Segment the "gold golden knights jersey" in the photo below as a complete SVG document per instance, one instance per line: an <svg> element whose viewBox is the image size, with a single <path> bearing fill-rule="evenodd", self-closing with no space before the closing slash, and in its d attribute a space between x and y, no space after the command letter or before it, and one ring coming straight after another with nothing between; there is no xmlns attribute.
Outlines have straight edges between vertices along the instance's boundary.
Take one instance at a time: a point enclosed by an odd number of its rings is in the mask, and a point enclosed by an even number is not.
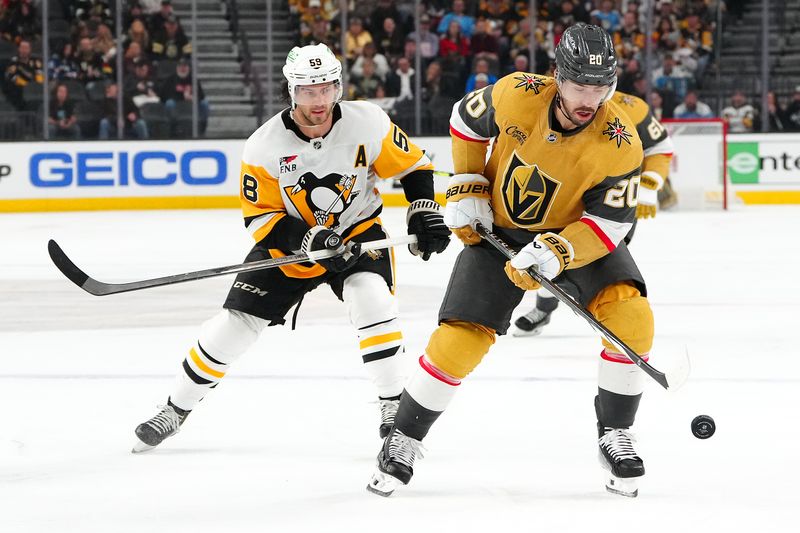
<svg viewBox="0 0 800 533"><path fill-rule="evenodd" d="M592 121L577 129L564 133L553 127L557 88L554 78L518 72L504 77L495 84L469 94L454 106L450 122L455 172L460 173L480 173L490 181L491 202L496 227L521 228L537 233L547 231L559 232L573 244L575 256L569 268L581 267L614 250L630 229L634 220L643 150L635 124L616 102L610 101L601 106ZM491 140L491 155L485 160L486 148Z"/></svg>
<svg viewBox="0 0 800 533"><path fill-rule="evenodd" d="M288 109L273 117L252 134L245 144L242 159L240 181L240 198L246 227L257 242L263 240L282 217L289 216L304 220L309 226L323 225L339 233L346 241L368 229L376 220L382 208L382 201L376 186L376 179L398 179L415 170L433 169L430 160L378 106L367 102L342 102L334 106L332 128L326 136L310 139L297 128ZM289 277L311 277L325 273L321 266L290 265L281 268ZM273 257L284 256L280 250L269 250Z"/></svg>
<svg viewBox="0 0 800 533"><path fill-rule="evenodd" d="M674 150L673 144L665 127L652 115L649 105L643 100L635 96L617 91L611 99L620 106L634 123L641 140L644 151L644 160L642 166L642 179L649 177L654 181L655 189L661 189L669 173L670 163Z"/></svg>

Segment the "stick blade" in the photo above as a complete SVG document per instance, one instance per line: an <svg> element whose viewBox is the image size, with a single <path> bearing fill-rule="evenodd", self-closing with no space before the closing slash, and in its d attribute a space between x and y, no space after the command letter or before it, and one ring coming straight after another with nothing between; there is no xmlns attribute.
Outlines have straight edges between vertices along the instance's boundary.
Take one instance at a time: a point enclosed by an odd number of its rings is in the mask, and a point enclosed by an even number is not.
<svg viewBox="0 0 800 533"><path fill-rule="evenodd" d="M63 251L56 241L51 239L48 243L48 252L53 263L62 273L67 278L79 287L92 294L99 295L91 290L91 284L87 283L91 278L88 275L75 265Z"/></svg>
<svg viewBox="0 0 800 533"><path fill-rule="evenodd" d="M679 363L668 371L667 378L669 386L667 390L670 392L678 391L687 381L691 372L691 363L689 357L688 350L687 348Z"/></svg>

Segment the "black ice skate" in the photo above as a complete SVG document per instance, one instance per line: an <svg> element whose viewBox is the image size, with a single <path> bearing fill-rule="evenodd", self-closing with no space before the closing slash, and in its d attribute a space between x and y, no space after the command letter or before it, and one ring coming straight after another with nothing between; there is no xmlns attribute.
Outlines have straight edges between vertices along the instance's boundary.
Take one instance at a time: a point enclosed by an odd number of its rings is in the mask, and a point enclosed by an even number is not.
<svg viewBox="0 0 800 533"><path fill-rule="evenodd" d="M390 496L400 484L407 485L413 475L413 467L417 454L422 459L422 442L405 435L395 427L386 438L377 458L377 467L367 487L367 491L386 497Z"/></svg>
<svg viewBox="0 0 800 533"><path fill-rule="evenodd" d="M638 496L637 478L643 476L645 471L642 459L636 453L633 446L634 438L627 429L601 428L602 434L599 439L599 459L603 467L611 473L606 484L607 491L627 497L634 497Z"/></svg>
<svg viewBox="0 0 800 533"><path fill-rule="evenodd" d="M379 434L382 439L386 438L394 425L395 419L399 404L399 395L396 397L379 400L381 415L381 423L379 427Z"/></svg>
<svg viewBox="0 0 800 533"><path fill-rule="evenodd" d="M156 416L138 426L135 431L138 441L133 445L132 453L140 453L152 450L167 438L177 433L190 412L183 410L169 402L164 406L158 406L161 410Z"/></svg>
<svg viewBox="0 0 800 533"><path fill-rule="evenodd" d="M550 322L552 311L546 311L535 308L528 313L517 318L514 324L516 328L513 332L513 336L517 337L534 336L539 335L544 327Z"/></svg>

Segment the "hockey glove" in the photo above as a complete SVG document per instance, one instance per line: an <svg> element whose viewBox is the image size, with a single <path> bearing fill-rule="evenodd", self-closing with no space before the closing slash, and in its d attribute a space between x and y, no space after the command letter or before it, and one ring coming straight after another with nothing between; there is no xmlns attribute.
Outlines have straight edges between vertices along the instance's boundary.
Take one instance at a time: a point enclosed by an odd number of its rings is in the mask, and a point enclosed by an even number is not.
<svg viewBox="0 0 800 533"><path fill-rule="evenodd" d="M338 255L325 259L319 259L314 261L330 272L342 272L354 266L358 260L360 253L360 243L352 243L344 244L341 236L329 229L323 226L313 226L304 236L301 249L303 253L308 253L312 251L327 250L334 250Z"/></svg>
<svg viewBox="0 0 800 533"><path fill-rule="evenodd" d="M407 219L408 233L417 235L418 243L408 245L410 252L426 261L430 258L431 254L443 252L449 244L450 232L444 223L439 204L435 200L423 199L417 199L410 204L407 213Z"/></svg>
<svg viewBox="0 0 800 533"><path fill-rule="evenodd" d="M510 280L518 287L524 290L536 290L542 286L526 271L530 268L536 269L541 275L549 280L559 275L573 259L574 253L572 246L566 239L551 232L537 235L533 241L522 248L516 256L506 263L505 271Z"/></svg>
<svg viewBox="0 0 800 533"><path fill-rule="evenodd" d="M638 195L638 199L636 211L636 219L651 218L656 216L658 199L658 191L663 181L657 174L645 172L641 177Z"/></svg>
<svg viewBox="0 0 800 533"><path fill-rule="evenodd" d="M490 203L490 185L488 179L478 174L456 174L451 178L447 189L444 222L462 242L468 245L480 243L481 239L474 226L479 222L488 229L492 230L493 215Z"/></svg>

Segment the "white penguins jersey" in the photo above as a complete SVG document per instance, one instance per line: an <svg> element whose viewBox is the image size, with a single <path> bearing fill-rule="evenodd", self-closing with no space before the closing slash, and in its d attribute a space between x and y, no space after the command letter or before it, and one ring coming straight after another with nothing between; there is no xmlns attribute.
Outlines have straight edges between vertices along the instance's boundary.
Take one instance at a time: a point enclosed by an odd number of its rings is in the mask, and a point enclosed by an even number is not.
<svg viewBox="0 0 800 533"><path fill-rule="evenodd" d="M245 144L240 173L240 197L246 227L257 242L265 238L282 217L289 216L303 220L310 226L323 225L339 233L346 241L368 229L376 220L382 208L382 200L376 186L376 179L400 179L412 171L433 169L430 160L378 106L364 101L347 101L334 105L332 129L323 137L310 139L302 133L292 119L289 108L273 117L252 134ZM282 269L290 277L309 277L317 274L316 270L292 265ZM283 254L277 250L269 250L274 258Z"/></svg>

